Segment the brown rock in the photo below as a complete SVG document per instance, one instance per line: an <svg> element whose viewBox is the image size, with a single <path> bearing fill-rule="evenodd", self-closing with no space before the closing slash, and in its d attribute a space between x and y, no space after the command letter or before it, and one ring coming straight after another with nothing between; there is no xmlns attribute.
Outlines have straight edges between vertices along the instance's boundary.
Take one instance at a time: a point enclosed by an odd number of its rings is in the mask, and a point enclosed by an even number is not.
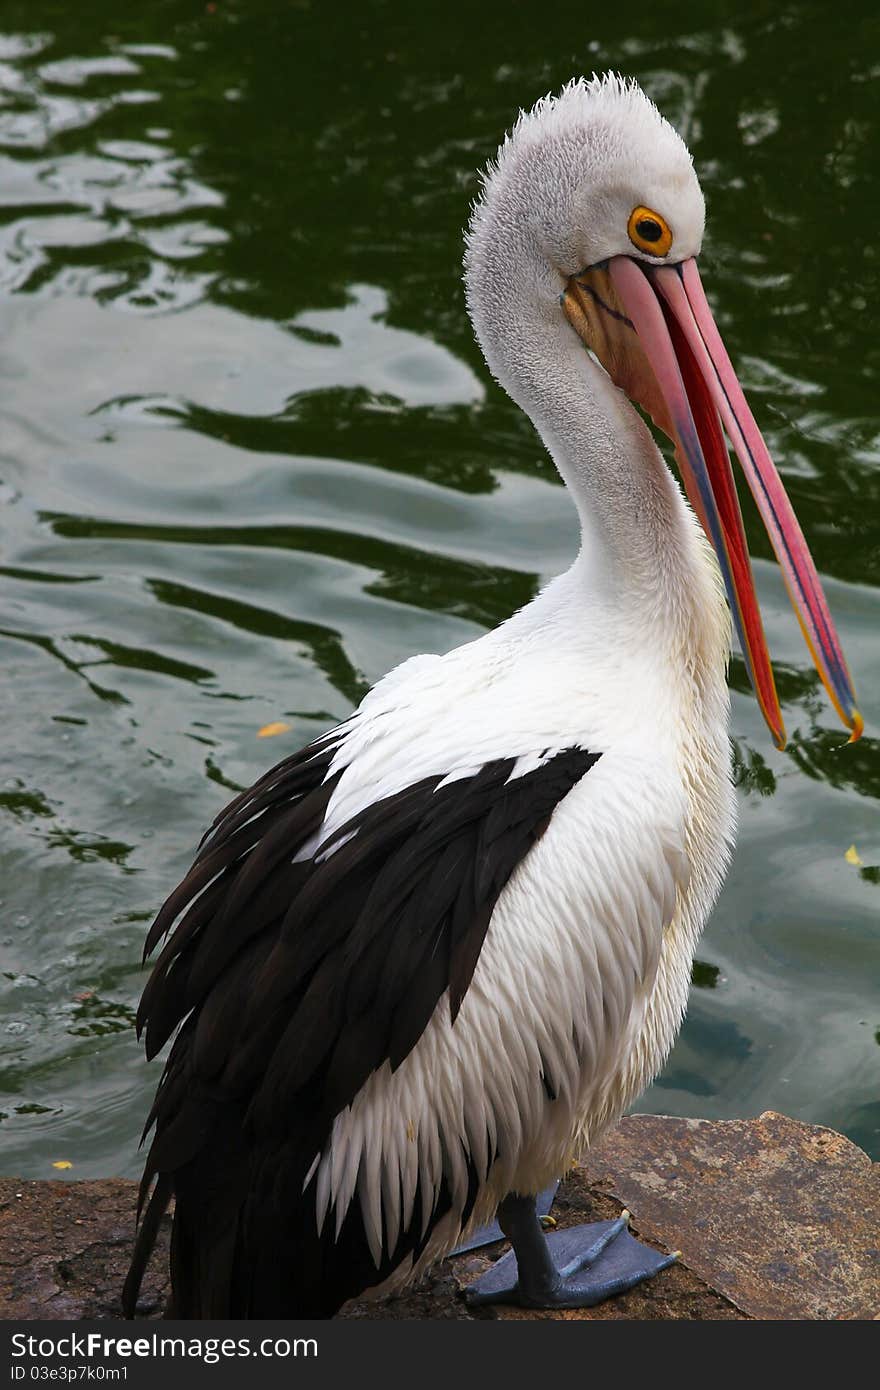
<svg viewBox="0 0 880 1390"><path fill-rule="evenodd" d="M480 1310L482 1318L644 1319L871 1318L880 1312L880 1173L863 1152L837 1133L768 1113L753 1121L714 1122L650 1116L629 1116L563 1184L553 1211L561 1226L617 1215L624 1203L633 1213L633 1230L648 1242L684 1251L681 1262L640 1287L594 1309L548 1314L514 1309ZM0 1319L74 1319L119 1317L119 1294L133 1239L136 1183L118 1179L79 1182L0 1179ZM350 1303L341 1316L349 1318L473 1318L461 1299L461 1290L507 1247L499 1246L445 1262L417 1287L396 1298ZM167 1218L140 1296L139 1316L159 1317L166 1298L169 1222Z"/></svg>
<svg viewBox="0 0 880 1390"><path fill-rule="evenodd" d="M81 1181L0 1179L0 1319L98 1319L121 1316L119 1296L134 1238L137 1183L128 1180L110 1179ZM156 1253L145 1278L141 1298L144 1316L160 1316L168 1290L167 1268L170 1219L166 1219Z"/></svg>
<svg viewBox="0 0 880 1390"><path fill-rule="evenodd" d="M784 1319L874 1318L880 1311L880 1167L845 1137L826 1128L810 1126L770 1111L753 1120L714 1122L654 1116L630 1116L596 1148L582 1171L585 1184L611 1193L635 1212L641 1235L674 1241L688 1267L750 1317Z"/></svg>

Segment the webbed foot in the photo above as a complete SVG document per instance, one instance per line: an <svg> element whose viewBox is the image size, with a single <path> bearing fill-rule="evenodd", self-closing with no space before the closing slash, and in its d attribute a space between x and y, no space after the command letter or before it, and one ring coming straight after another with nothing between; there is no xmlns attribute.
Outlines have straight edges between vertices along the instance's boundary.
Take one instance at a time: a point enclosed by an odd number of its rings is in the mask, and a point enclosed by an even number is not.
<svg viewBox="0 0 880 1390"><path fill-rule="evenodd" d="M640 1243L628 1231L629 1213L625 1211L617 1220L592 1223L544 1234L539 1223L532 1198L508 1196L499 1209L500 1225L515 1247L465 1291L466 1300L471 1307L494 1303L513 1303L536 1308L565 1308L590 1307L634 1286L671 1265L678 1255L664 1255Z"/></svg>

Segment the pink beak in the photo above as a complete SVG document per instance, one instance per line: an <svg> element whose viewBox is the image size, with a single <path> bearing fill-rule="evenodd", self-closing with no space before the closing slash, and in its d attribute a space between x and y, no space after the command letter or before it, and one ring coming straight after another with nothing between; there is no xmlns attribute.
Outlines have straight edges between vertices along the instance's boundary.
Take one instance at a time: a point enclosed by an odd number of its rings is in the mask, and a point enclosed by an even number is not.
<svg viewBox="0 0 880 1390"><path fill-rule="evenodd" d="M840 642L811 556L781 480L744 397L708 305L694 259L668 266L649 266L628 256L617 256L606 265L618 297L637 334L661 392L677 437L677 453L687 494L717 554L750 679L777 747L785 745L785 732L754 585L744 529L722 426L726 430L764 521L813 660L835 708L855 741L864 730Z"/></svg>

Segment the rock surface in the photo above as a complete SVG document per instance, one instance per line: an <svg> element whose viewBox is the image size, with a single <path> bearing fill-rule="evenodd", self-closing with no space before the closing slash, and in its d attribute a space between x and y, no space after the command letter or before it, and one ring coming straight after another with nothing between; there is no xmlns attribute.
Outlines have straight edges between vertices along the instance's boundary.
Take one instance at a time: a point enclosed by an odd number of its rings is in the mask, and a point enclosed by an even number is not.
<svg viewBox="0 0 880 1390"><path fill-rule="evenodd" d="M623 1121L590 1159L583 1174L588 1186L601 1185L637 1213L640 1233L654 1241L673 1238L686 1266L747 1315L756 1318L871 1318L880 1315L880 1167L852 1142L830 1129L806 1125L770 1111L755 1120L720 1122L638 1116L637 1136L629 1129L635 1118Z"/></svg>
<svg viewBox="0 0 880 1390"><path fill-rule="evenodd" d="M680 1263L641 1287L593 1309L547 1313L510 1309L480 1310L482 1318L647 1319L862 1319L880 1316L880 1167L840 1134L768 1112L753 1120L720 1122L631 1115L563 1183L553 1210L560 1227L616 1215L625 1204L633 1213L632 1230L649 1243L681 1249ZM118 1296L132 1242L136 1185L128 1180L30 1181L0 1178L0 1319L74 1319L119 1317ZM459 1292L507 1247L500 1245L445 1262L420 1286L392 1299L351 1303L341 1315L348 1318L471 1318ZM167 1251L169 1219L143 1284L139 1316L159 1317L167 1292Z"/></svg>

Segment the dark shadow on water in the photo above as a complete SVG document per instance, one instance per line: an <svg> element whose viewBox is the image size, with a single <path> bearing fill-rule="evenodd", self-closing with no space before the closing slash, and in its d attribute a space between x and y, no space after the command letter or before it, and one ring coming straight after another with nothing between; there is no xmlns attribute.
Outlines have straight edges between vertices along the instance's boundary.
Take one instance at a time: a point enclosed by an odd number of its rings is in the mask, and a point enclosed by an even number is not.
<svg viewBox="0 0 880 1390"><path fill-rule="evenodd" d="M211 594L179 583L150 578L147 585L159 602L175 607L185 608L230 624L244 631L279 640L301 644L306 647L314 663L325 675L332 685L352 703L358 703L368 689L368 684L345 654L339 634L328 628L294 619L230 597Z"/></svg>
<svg viewBox="0 0 880 1390"><path fill-rule="evenodd" d="M487 627L497 624L533 597L538 576L468 562L348 530L306 526L204 526L144 525L92 518L45 513L40 516L56 535L70 539L145 540L165 545L195 545L206 549L224 546L300 552L320 555L380 573L381 577L364 586L365 592L434 612L444 612ZM225 618L250 631L295 639L309 628L316 633L320 629L238 601L205 595L184 605ZM177 590L195 597L196 591L150 578L146 584L165 602L173 601L166 595Z"/></svg>

